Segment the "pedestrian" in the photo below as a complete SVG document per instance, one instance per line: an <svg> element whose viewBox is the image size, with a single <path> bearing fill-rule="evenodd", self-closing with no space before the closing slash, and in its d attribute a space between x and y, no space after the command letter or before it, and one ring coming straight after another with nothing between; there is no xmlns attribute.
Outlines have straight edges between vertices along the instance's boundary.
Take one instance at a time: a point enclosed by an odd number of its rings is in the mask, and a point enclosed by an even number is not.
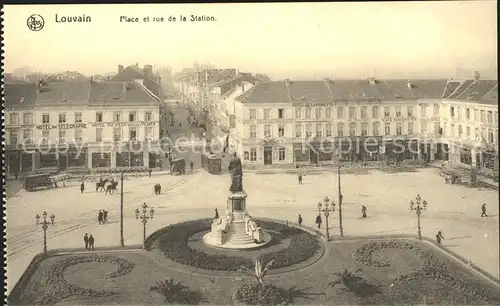
<svg viewBox="0 0 500 306"><path fill-rule="evenodd" d="M193 161L190 161L190 169L192 172L194 168L194 164Z"/></svg>
<svg viewBox="0 0 500 306"><path fill-rule="evenodd" d="M299 227L301 227L303 220L302 216L299 214L298 217L298 221Z"/></svg>
<svg viewBox="0 0 500 306"><path fill-rule="evenodd" d="M149 176L150 179L152 174L152 169L151 168L148 170Z"/></svg>
<svg viewBox="0 0 500 306"><path fill-rule="evenodd" d="M87 233L85 233L84 237L85 249L88 250L89 248L89 238Z"/></svg>
<svg viewBox="0 0 500 306"><path fill-rule="evenodd" d="M217 207L215 210L215 219L219 219L219 215Z"/></svg>
<svg viewBox="0 0 500 306"><path fill-rule="evenodd" d="M158 184L155 184L154 187L154 191L155 195L158 195Z"/></svg>
<svg viewBox="0 0 500 306"><path fill-rule="evenodd" d="M17 171L15 171L15 180L19 180L18 179L19 172Z"/></svg>
<svg viewBox="0 0 500 306"><path fill-rule="evenodd" d="M102 224L103 222L103 214L102 210L99 210L98 216L98 220L99 224Z"/></svg>
<svg viewBox="0 0 500 306"><path fill-rule="evenodd" d="M162 194L161 193L161 188L162 188L160 184L158 184L158 195Z"/></svg>
<svg viewBox="0 0 500 306"><path fill-rule="evenodd" d="M321 214L317 214L319 215L316 217L316 220L317 228L320 229L322 222Z"/></svg>
<svg viewBox="0 0 500 306"><path fill-rule="evenodd" d="M483 203L483 205L481 207L482 212L481 217L488 217L487 213L486 212L486 203Z"/></svg>
<svg viewBox="0 0 500 306"><path fill-rule="evenodd" d="M303 179L302 173L298 173L298 183L301 184L302 184L302 177Z"/></svg>
<svg viewBox="0 0 500 306"><path fill-rule="evenodd" d="M89 246L89 250L95 251L94 246L95 241L93 235L91 234L88 239Z"/></svg>
<svg viewBox="0 0 500 306"><path fill-rule="evenodd" d="M362 218L366 218L367 217L366 212L367 209L366 206L362 205L362 210L361 208L362 214Z"/></svg>
<svg viewBox="0 0 500 306"><path fill-rule="evenodd" d="M441 244L441 240L444 240L444 237L442 236L442 232L440 231L439 230L436 236L436 242L439 244Z"/></svg>
<svg viewBox="0 0 500 306"><path fill-rule="evenodd" d="M103 223L107 223L108 222L107 218L108 212L105 210L103 210Z"/></svg>
<svg viewBox="0 0 500 306"><path fill-rule="evenodd" d="M85 185L83 181L80 186L81 193L83 193L85 188Z"/></svg>

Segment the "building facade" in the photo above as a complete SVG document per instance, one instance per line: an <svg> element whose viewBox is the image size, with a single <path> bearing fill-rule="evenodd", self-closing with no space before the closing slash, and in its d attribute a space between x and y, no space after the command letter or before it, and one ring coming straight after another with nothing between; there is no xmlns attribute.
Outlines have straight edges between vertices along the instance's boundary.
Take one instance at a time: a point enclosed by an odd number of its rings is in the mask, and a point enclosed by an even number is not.
<svg viewBox="0 0 500 306"><path fill-rule="evenodd" d="M62 170L141 166L155 167L160 153L158 142L161 123L158 98L139 82L96 82L88 81L11 84L6 84L6 128L7 166L9 175L47 170Z"/></svg>

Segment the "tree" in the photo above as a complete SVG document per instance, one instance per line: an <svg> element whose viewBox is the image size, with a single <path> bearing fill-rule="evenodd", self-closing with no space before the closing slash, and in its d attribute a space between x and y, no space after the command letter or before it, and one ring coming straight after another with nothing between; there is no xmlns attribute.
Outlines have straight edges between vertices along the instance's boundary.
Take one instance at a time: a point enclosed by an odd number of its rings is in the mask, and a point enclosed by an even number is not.
<svg viewBox="0 0 500 306"><path fill-rule="evenodd" d="M254 277L257 281L258 282L261 289L262 291L264 288L264 283L263 279L267 274L269 270L272 266L276 260L272 260L265 265L263 268L262 259L258 258L254 260L254 269L253 271L250 269L244 266L240 266L240 271L241 271L249 275Z"/></svg>
<svg viewBox="0 0 500 306"><path fill-rule="evenodd" d="M164 281L157 281L156 284L150 287L150 291L156 292L164 296L165 300L163 301L168 304L198 304L202 299L200 292L194 292L188 289L190 288L172 278Z"/></svg>
<svg viewBox="0 0 500 306"><path fill-rule="evenodd" d="M328 283L327 288L334 287L339 284L345 286L340 290L343 292L350 292L354 293L357 297L370 297L376 294L380 293L380 286L371 284L367 282L360 276L358 274L362 269L349 270L345 267L342 271L334 273L334 275L336 278L335 280Z"/></svg>

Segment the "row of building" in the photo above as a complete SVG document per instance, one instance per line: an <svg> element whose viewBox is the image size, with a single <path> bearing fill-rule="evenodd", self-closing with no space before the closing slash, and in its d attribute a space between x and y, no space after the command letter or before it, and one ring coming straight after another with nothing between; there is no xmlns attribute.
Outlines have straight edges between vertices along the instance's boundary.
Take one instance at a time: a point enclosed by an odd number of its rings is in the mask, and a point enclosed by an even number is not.
<svg viewBox="0 0 500 306"><path fill-rule="evenodd" d="M498 170L498 80L481 79L477 71L472 79L456 80L381 80L374 78L362 80L334 80L328 79L313 81L286 80L278 81L262 81L234 71L233 75L216 82L207 82L207 71L202 70L179 79L175 86L194 105L210 110L217 110L222 116L214 116L221 130L226 131L231 150L236 151L247 165L321 164L334 162L338 157L331 148L341 148L340 158L345 161L387 160L402 159L446 160L455 165L487 171ZM400 146L409 148L401 154ZM350 150L344 148L349 146L359 148Z"/></svg>
<svg viewBox="0 0 500 306"><path fill-rule="evenodd" d="M159 138L166 132L166 111L161 99L162 92L159 78L154 74L150 65L140 68L137 64L127 67L119 66L116 76L103 80L85 79L85 80L24 82L16 81L5 83L5 129L7 174L12 175L25 172L61 170L83 168L145 166L153 167L157 166L160 150Z"/></svg>

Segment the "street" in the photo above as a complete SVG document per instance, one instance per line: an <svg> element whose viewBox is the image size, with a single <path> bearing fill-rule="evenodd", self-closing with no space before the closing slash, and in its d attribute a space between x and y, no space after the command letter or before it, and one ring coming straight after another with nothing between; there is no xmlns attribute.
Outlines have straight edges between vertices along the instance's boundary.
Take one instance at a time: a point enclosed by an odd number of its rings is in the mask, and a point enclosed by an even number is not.
<svg viewBox="0 0 500 306"><path fill-rule="evenodd" d="M344 196L343 215L344 232L346 236L361 235L416 234L417 219L415 213L409 210L409 201L418 194L428 202L428 209L421 215L422 235L434 239L438 230L442 231L445 239L442 244L495 276L499 276L498 251L498 192L491 190L479 190L445 184L435 169L424 169L418 172L391 174L374 172L370 175L342 175L342 191ZM35 225L35 215L44 212L56 214L56 223L48 228L48 248L83 248L83 234L88 233L96 236L96 248L103 246L119 245L119 210L120 194L106 196L102 193L95 193L94 186L88 185L86 192L80 195L79 184L75 183L71 186L34 192L22 191L7 202L7 254L9 289L13 286L35 254L43 250L43 233L40 226ZM155 218L147 223L148 234L164 226L191 219L213 217L215 208L224 212L230 182L229 175L212 175L200 169L182 176L163 175L151 178L143 177L124 181L124 204L125 210L124 229L125 245L142 244L142 223L135 218L134 210L145 202L156 211ZM302 214L306 226L314 227L317 213L317 203L327 196L337 203L337 179L333 173L304 176L303 185L298 184L296 176L291 174L263 174L245 173L243 183L248 196L247 208L252 217L268 217L295 222L298 214ZM330 215L330 230L332 237L338 236L338 216L336 212ZM108 209L109 224L98 225L97 218L98 209ZM163 186L162 195L154 195L152 186L158 182ZM480 218L482 203L487 203L489 218ZM366 205L368 218L361 219L361 205Z"/></svg>

